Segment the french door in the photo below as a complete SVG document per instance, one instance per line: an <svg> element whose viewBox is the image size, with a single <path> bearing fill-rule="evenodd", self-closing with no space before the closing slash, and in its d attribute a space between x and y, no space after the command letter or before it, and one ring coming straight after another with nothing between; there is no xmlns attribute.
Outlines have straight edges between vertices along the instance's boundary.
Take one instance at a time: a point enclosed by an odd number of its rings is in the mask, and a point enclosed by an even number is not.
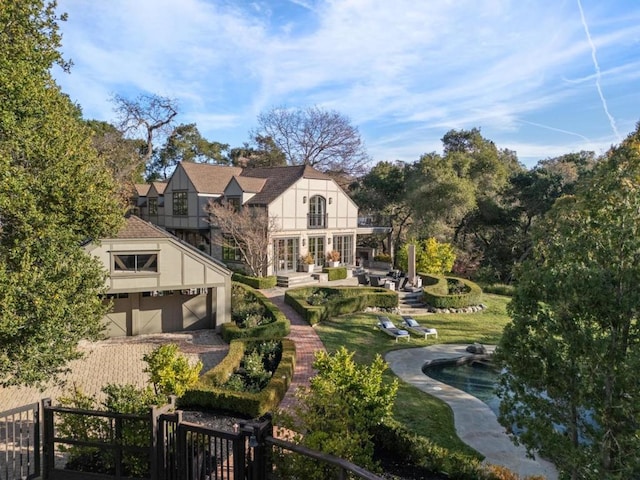
<svg viewBox="0 0 640 480"><path fill-rule="evenodd" d="M276 273L288 272L292 272L296 271L299 252L298 238L282 238L274 240L274 260L275 258L274 267Z"/></svg>
<svg viewBox="0 0 640 480"><path fill-rule="evenodd" d="M325 237L308 237L309 245L309 253L314 257L316 266L324 266L325 250Z"/></svg>

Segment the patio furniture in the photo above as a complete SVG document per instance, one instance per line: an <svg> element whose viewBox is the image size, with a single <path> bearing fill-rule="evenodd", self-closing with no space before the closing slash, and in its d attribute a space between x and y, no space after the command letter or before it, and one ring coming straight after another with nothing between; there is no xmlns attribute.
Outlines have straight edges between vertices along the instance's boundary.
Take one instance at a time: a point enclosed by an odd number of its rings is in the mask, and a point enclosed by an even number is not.
<svg viewBox="0 0 640 480"><path fill-rule="evenodd" d="M401 338L403 338L410 342L410 336L408 331L397 328L394 324L388 317L384 316L378 316L378 328L385 333L391 337L395 338L396 342Z"/></svg>

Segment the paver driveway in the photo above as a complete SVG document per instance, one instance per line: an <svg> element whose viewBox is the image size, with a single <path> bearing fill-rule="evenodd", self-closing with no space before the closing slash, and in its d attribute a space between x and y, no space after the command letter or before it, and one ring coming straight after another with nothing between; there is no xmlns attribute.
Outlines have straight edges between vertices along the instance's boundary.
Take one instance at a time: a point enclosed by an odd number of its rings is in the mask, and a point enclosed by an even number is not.
<svg viewBox="0 0 640 480"><path fill-rule="evenodd" d="M83 358L70 363L71 372L65 376L66 387L62 386L50 385L43 391L33 388L16 387L0 388L0 412L48 398L56 399L68 391L69 387L75 384L86 394L95 395L99 400L102 396L101 388L108 383L143 385L147 384L148 376L144 371L146 364L142 359L143 355L151 351L158 345L169 343L177 343L181 350L193 363L199 359L203 362L205 371L215 365L227 354L228 346L213 330L200 330L200 331L115 338L97 342L82 342L79 347L85 354Z"/></svg>

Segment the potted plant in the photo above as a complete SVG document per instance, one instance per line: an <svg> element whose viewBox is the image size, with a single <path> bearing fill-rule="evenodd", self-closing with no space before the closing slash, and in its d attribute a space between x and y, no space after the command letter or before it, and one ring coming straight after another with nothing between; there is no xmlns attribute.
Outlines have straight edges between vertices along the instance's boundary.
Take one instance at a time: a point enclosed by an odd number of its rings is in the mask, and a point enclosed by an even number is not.
<svg viewBox="0 0 640 480"><path fill-rule="evenodd" d="M315 265L315 260L313 256L309 253L307 253L307 254L301 257L301 262L303 266L304 270L310 273L313 272Z"/></svg>
<svg viewBox="0 0 640 480"><path fill-rule="evenodd" d="M327 253L327 260L329 264L330 267L338 267L340 262L340 252L336 251L337 250L333 250Z"/></svg>

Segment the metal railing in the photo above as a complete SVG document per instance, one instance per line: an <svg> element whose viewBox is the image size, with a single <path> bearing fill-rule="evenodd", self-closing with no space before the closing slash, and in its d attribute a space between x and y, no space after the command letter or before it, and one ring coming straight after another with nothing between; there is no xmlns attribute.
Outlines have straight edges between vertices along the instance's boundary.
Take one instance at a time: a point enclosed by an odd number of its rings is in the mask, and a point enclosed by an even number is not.
<svg viewBox="0 0 640 480"><path fill-rule="evenodd" d="M40 439L40 408L39 403L34 403L0 413L0 480L32 479L40 476L41 464Z"/></svg>
<svg viewBox="0 0 640 480"><path fill-rule="evenodd" d="M310 214L310 213L306 215L308 220L307 225L308 229L322 229L327 228L328 222L328 214Z"/></svg>

